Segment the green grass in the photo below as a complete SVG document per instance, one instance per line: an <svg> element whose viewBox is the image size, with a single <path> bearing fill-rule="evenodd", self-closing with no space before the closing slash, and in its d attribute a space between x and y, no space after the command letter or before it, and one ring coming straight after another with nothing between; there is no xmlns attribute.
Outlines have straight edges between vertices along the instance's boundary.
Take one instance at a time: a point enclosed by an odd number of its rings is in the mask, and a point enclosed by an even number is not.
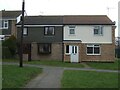
<svg viewBox="0 0 120 90"><path fill-rule="evenodd" d="M82 64L78 63L72 63L59 61L52 61L40 60L41 61L36 61L26 62L24 63L31 64L35 64L40 65L38 64L51 66L66 67L73 67L80 68L84 67Z"/></svg>
<svg viewBox="0 0 120 90"><path fill-rule="evenodd" d="M84 67L82 64L78 63L72 63L59 61L48 60L50 61L46 60L34 60L30 61L29 62L27 61L22 62L25 64L30 64L43 65L52 66L65 67L75 67L80 68ZM1 61L5 62L19 62L19 60L15 59L5 59Z"/></svg>
<svg viewBox="0 0 120 90"><path fill-rule="evenodd" d="M24 61L25 64L35 64L40 65L38 64L43 65L53 66L64 67L73 67L80 68L85 67L80 63L73 63L58 61L54 61L50 60L52 61L40 60L35 61L37 60L33 61L35 60L33 60L29 62L28 61ZM103 62L86 62L86 64L92 68L101 69L117 70L118 70L118 60L119 62L120 64L120 58L119 61L117 58L116 60L114 63L110 62L112 63L106 62L107 63ZM19 62L19 60L15 59L17 60L13 59L5 59L1 61L6 62Z"/></svg>
<svg viewBox="0 0 120 90"><path fill-rule="evenodd" d="M13 65L3 65L3 70L2 75L3 79L2 86L4 88L17 88L24 87L27 82L32 78L33 78L38 75L38 74L42 72L42 69L38 68L30 67L23 67L21 68L17 66Z"/></svg>
<svg viewBox="0 0 120 90"><path fill-rule="evenodd" d="M77 71L69 70L65 70L63 74L63 76L61 82L62 88L117 88L118 86L118 74L116 73L109 73L103 72L87 71Z"/></svg>
<svg viewBox="0 0 120 90"><path fill-rule="evenodd" d="M17 59L2 59L2 62L19 62L19 60Z"/></svg>
<svg viewBox="0 0 120 90"><path fill-rule="evenodd" d="M107 69L114 70L118 70L118 63L120 63L120 60L116 60L115 62L110 62L112 63L108 62L104 63L106 62L86 62L87 65L93 68L100 69ZM120 70L120 69L119 68L119 70Z"/></svg>

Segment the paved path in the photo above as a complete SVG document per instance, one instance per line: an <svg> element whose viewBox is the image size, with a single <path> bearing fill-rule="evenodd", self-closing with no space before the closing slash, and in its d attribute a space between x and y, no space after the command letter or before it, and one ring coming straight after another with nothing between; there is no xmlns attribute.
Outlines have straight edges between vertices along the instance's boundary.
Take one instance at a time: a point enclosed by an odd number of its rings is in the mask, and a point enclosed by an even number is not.
<svg viewBox="0 0 120 90"><path fill-rule="evenodd" d="M61 68L54 67L51 67L47 68L43 68L43 73L39 75L39 76L32 80L27 84L25 88L60 88L61 86L60 81L62 77L63 71L63 69Z"/></svg>
<svg viewBox="0 0 120 90"><path fill-rule="evenodd" d="M118 73L118 70L106 70L98 69L86 68L88 67L84 68L75 68L61 67L56 67L41 65L36 65L24 64L24 66L34 67L43 68L43 73L39 75L35 78L30 81L25 87L26 88L60 88L61 84L60 82L61 82L62 75L64 70L78 70L89 71L104 72ZM20 65L17 63L9 63L6 62L2 64L13 65Z"/></svg>

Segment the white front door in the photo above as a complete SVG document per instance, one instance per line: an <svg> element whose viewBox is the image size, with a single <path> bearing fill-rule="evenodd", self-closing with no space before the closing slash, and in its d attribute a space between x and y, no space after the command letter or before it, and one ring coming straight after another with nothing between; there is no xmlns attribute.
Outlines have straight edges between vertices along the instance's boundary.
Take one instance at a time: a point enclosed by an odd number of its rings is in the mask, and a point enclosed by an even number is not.
<svg viewBox="0 0 120 90"><path fill-rule="evenodd" d="M70 56L71 62L79 62L79 56L78 51L79 53L78 48L78 46L75 46L71 45L69 49L70 49Z"/></svg>

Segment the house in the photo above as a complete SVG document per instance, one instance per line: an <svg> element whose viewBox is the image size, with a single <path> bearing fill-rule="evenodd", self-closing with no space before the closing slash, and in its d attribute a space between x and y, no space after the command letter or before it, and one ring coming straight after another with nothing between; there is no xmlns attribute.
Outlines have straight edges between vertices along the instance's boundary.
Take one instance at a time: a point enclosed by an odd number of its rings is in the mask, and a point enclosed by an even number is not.
<svg viewBox="0 0 120 90"><path fill-rule="evenodd" d="M70 62L74 62L91 61L113 62L115 59L115 23L110 20L106 15L64 15L62 16L26 16L25 18L25 22L23 34L24 50L24 58L29 56L31 59L36 60L58 60ZM21 21L17 24L18 30L17 34L18 32L17 38L18 36L18 41L20 41L20 39Z"/></svg>
<svg viewBox="0 0 120 90"><path fill-rule="evenodd" d="M0 11L0 12L2 16L0 18L0 26L1 24L0 29L0 34L5 36L5 38L10 37L12 35L17 36L17 29L16 25L18 21L19 23L19 19L20 17L22 12L20 11L9 11L4 10Z"/></svg>
<svg viewBox="0 0 120 90"><path fill-rule="evenodd" d="M24 58L26 59L30 58L34 60L41 60L39 59L46 60L62 60L62 47L63 33L63 29L62 20L63 20L61 16L26 16L24 21L25 25L24 23L23 40L24 44L23 46ZM21 32L20 24L19 22L17 26L18 28L18 42L20 39Z"/></svg>

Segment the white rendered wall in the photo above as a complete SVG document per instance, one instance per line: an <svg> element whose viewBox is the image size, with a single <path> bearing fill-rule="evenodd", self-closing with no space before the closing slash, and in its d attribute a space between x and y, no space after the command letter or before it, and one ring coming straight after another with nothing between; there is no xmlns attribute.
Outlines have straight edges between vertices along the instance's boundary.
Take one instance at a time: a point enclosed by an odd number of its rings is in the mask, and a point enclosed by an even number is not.
<svg viewBox="0 0 120 90"><path fill-rule="evenodd" d="M83 44L84 43L112 43L112 30L111 26L107 25L103 26L103 35L99 36L100 35L94 35L94 29L93 31L94 27L93 25L76 25L75 30L75 35L70 35L69 32L69 26L67 25L65 26L64 27L64 40L81 40Z"/></svg>

